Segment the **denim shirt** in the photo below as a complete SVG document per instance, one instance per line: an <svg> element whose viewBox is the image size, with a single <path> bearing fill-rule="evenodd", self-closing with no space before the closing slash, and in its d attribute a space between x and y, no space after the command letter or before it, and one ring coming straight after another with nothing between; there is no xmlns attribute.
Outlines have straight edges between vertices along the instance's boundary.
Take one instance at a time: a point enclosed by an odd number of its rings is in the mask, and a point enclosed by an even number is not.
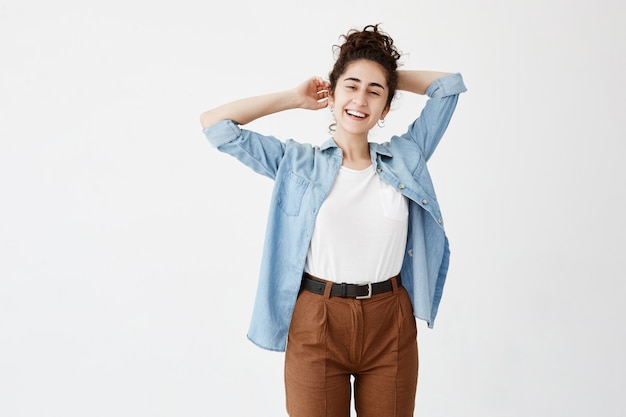
<svg viewBox="0 0 626 417"><path fill-rule="evenodd" d="M256 172L274 180L255 302L248 337L255 344L267 350L284 351L293 310L299 291L307 254L318 211L331 189L342 164L342 151L331 138L320 146L300 143L291 139L284 141L243 129L229 120L219 122L202 130L211 145L233 156ZM426 321L432 329L441 298L449 263L450 252L440 209L426 164L444 133L455 109L459 94L466 91L461 74L452 74L440 78L431 84L426 92L428 99L420 115L401 136L393 136L387 143L369 143L372 163L381 179L395 188L409 199L409 220L407 244L401 269L402 283L410 296L415 317Z"/></svg>

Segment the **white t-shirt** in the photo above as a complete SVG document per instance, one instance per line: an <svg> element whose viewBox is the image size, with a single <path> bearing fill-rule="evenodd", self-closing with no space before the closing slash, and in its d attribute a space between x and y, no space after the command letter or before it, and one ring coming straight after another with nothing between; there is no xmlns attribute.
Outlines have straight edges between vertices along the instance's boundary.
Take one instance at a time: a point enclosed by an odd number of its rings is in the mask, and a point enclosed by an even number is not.
<svg viewBox="0 0 626 417"><path fill-rule="evenodd" d="M354 170L342 166L331 191L322 205L317 216L306 262L305 271L314 276L336 282L354 283L363 281L380 282L398 274L400 271L406 246L408 226L408 200L392 187L382 181L371 166L363 170Z"/></svg>

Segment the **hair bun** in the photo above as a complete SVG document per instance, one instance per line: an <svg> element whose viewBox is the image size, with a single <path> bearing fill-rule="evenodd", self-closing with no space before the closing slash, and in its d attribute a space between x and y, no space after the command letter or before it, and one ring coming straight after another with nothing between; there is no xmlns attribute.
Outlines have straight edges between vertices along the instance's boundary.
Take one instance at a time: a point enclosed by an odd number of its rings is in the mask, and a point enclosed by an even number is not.
<svg viewBox="0 0 626 417"><path fill-rule="evenodd" d="M357 56L361 58L370 59L377 61L384 60L387 65L391 64L397 68L397 62L402 56L396 47L392 38L387 34L379 29L379 24L374 25L367 25L361 31L354 29L350 30L347 34L340 36L344 41L342 45L335 45L335 52L338 53L337 58L339 60L343 57L349 61L353 61L350 58Z"/></svg>

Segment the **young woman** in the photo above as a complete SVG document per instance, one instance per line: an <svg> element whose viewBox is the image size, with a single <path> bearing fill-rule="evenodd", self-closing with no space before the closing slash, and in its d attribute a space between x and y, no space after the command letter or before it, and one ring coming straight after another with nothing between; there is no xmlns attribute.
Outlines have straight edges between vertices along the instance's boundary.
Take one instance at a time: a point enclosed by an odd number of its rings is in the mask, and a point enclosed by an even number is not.
<svg viewBox="0 0 626 417"><path fill-rule="evenodd" d="M202 130L212 145L275 181L255 305L248 338L262 348L285 352L285 383L288 414L293 417L349 416L353 376L355 405L359 417L413 416L418 368L416 317L433 326L448 269L449 251L439 206L426 164L447 127L464 86L461 74L397 69L400 55L392 39L375 24L347 32L337 49L337 59L327 81L316 76L292 89L228 103L201 114ZM283 140L239 128L255 119L284 110L298 108L317 110L330 107L336 121L331 127L332 137L319 147ZM369 129L386 118L397 89L429 96L428 102L405 133L381 144L368 141Z"/></svg>

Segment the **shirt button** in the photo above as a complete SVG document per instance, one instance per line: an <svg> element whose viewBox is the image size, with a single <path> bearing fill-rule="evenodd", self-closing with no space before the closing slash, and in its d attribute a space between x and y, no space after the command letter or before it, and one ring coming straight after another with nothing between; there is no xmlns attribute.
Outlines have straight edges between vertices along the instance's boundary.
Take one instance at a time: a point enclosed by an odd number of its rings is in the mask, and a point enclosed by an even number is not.
<svg viewBox="0 0 626 417"><path fill-rule="evenodd" d="M382 168L378 167L376 170L377 174L378 173L382 172Z"/></svg>
<svg viewBox="0 0 626 417"><path fill-rule="evenodd" d="M442 224L443 220L442 222L442 218L438 218L438 220L437 220L439 224Z"/></svg>
<svg viewBox="0 0 626 417"><path fill-rule="evenodd" d="M428 201L425 199L423 199L422 202L422 204L426 205L427 203L428 205Z"/></svg>
<svg viewBox="0 0 626 417"><path fill-rule="evenodd" d="M401 189L405 189L405 185L401 183L398 187Z"/></svg>

